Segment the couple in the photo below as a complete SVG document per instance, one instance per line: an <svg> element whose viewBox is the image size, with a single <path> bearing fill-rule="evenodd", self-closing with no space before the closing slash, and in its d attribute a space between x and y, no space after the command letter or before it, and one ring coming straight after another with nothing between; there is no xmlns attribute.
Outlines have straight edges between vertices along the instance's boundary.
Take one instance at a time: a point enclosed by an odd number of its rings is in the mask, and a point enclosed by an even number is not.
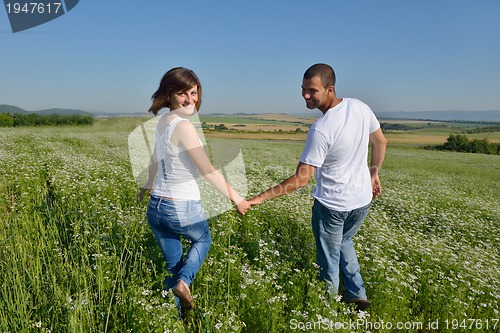
<svg viewBox="0 0 500 333"><path fill-rule="evenodd" d="M147 212L148 222L156 238L166 262L166 268L170 275L165 278L165 290L172 289L179 309L184 313L193 307L193 299L189 288L209 250L212 241L208 223L204 215L197 180L199 171L209 183L234 203L239 213L244 214L254 205L292 192L306 185L315 172L317 183L313 192L312 224L316 245L316 259L320 269L320 279L325 281L330 295L335 297L339 292L339 274L346 289L345 301L355 303L358 310L365 310L369 304L352 240L368 213L371 200L382 193L378 174L385 155L386 141L377 119L369 107L357 99L337 97L335 91L335 73L328 64L314 64L304 74L302 85L302 94L308 109L319 109L323 114L310 128L304 150L294 175L247 201L236 192L210 162L194 126L189 122L188 117L195 114L201 105L202 88L199 80L193 71L179 67L171 69L163 76L158 89L152 96L152 105L149 111L156 115L164 107L171 109L160 118L156 131L156 143L149 169L149 177L139 194L141 201L147 192L151 193ZM184 259L181 237L191 241L191 245ZM372 146L370 163L368 167L368 146L371 141Z"/></svg>

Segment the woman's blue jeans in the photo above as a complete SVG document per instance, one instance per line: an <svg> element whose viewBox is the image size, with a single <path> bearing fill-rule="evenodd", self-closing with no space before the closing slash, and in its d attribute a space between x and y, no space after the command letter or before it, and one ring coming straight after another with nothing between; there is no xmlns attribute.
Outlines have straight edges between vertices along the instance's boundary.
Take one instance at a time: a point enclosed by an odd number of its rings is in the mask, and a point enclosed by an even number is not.
<svg viewBox="0 0 500 333"><path fill-rule="evenodd" d="M166 268L169 273L164 280L165 289L169 290L175 286L181 278L187 285L191 285L199 269L209 250L212 240L208 224L200 200L173 200L152 196L149 201L147 214L150 227L156 238L166 263ZM181 237L192 242L184 258L183 246L181 241Z"/></svg>
<svg viewBox="0 0 500 333"><path fill-rule="evenodd" d="M315 199L312 211L312 227L316 242L316 256L317 262L320 267L320 279L327 282L329 294L333 296L340 294L339 283L339 273L346 289L346 298L347 302L351 302L356 298L367 299L364 283L360 273L360 267L354 247L353 238L361 226L369 211L370 204L360 208L350 211L342 212L328 209Z"/></svg>

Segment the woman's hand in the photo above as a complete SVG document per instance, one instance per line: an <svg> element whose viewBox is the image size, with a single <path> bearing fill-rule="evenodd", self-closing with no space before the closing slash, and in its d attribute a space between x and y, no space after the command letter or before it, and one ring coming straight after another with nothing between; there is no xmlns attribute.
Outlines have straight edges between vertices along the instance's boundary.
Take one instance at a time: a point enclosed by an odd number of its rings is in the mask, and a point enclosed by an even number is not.
<svg viewBox="0 0 500 333"><path fill-rule="evenodd" d="M151 193L151 190L147 188L141 188L140 192L139 193L139 199L141 203L144 199L144 197L147 191L148 195L152 194Z"/></svg>
<svg viewBox="0 0 500 333"><path fill-rule="evenodd" d="M242 215L244 215L249 209L250 211L251 206L250 203L246 200L242 200L236 207L238 212Z"/></svg>

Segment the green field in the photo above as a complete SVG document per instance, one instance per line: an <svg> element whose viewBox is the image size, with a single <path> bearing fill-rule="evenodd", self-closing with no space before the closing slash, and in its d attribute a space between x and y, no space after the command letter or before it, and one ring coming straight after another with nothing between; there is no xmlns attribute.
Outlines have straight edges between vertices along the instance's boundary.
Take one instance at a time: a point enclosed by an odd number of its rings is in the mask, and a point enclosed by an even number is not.
<svg viewBox="0 0 500 333"><path fill-rule="evenodd" d="M93 126L75 127L2 128L0 134L0 222L0 332L293 332L298 330L316 332L500 332L500 248L500 156L431 151L407 144L390 144L382 171L383 195L373 202L372 210L355 241L369 299L373 301L368 313L356 314L351 306L325 297L322 286L316 279L315 250L310 224L311 193L314 183L288 196L268 201L242 217L232 210L210 219L213 245L192 287L197 307L185 327L178 319L171 295L162 298L163 264L160 252L146 221L146 205L136 199L139 188L132 175L127 144L128 135L144 118L98 119ZM294 173L304 141L230 139L230 143L242 150L250 195L256 194ZM223 146L227 140L207 137L210 146ZM405 133L407 139L419 134Z"/></svg>

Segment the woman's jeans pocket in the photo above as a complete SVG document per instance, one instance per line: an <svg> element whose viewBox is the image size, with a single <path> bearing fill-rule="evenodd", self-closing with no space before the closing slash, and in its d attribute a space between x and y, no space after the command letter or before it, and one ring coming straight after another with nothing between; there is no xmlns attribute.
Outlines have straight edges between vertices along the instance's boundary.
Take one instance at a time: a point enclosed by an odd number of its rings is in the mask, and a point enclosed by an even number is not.
<svg viewBox="0 0 500 333"><path fill-rule="evenodd" d="M190 228L194 225L205 220L204 212L200 200L170 200L156 197L152 197L148 206L148 222L158 228L164 228L174 233L181 234L181 235L189 232Z"/></svg>

